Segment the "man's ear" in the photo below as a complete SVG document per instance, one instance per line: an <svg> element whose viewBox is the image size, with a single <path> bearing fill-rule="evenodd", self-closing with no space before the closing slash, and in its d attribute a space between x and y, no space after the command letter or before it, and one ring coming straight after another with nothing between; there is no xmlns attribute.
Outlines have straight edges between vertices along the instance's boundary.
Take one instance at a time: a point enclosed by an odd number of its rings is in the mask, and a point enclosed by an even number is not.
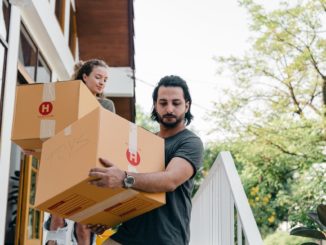
<svg viewBox="0 0 326 245"><path fill-rule="evenodd" d="M189 111L190 103L188 100L185 105L186 107L186 113Z"/></svg>
<svg viewBox="0 0 326 245"><path fill-rule="evenodd" d="M83 81L86 81L87 77L87 76L84 72L82 76Z"/></svg>

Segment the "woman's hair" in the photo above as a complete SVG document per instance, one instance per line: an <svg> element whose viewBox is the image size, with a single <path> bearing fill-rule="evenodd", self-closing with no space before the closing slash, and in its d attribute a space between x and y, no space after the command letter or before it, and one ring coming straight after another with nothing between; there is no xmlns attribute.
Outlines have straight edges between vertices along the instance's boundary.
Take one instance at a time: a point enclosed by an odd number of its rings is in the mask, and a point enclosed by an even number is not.
<svg viewBox="0 0 326 245"><path fill-rule="evenodd" d="M91 60L84 61L80 61L74 65L74 74L72 75L72 79L77 80L82 80L84 83L83 78L83 74L86 74L88 77L91 72L92 72L94 67L98 67L98 66L102 67L109 68L105 61L98 59L89 59Z"/></svg>
<svg viewBox="0 0 326 245"><path fill-rule="evenodd" d="M72 75L72 79L75 80L79 80L83 81L84 84L85 82L83 79L83 74L86 74L88 77L95 67L100 67L109 68L105 61L98 59L89 59L91 60L84 61L80 60L79 62L75 64L74 69L74 74ZM105 96L102 94L97 94L96 96L100 98L102 98Z"/></svg>

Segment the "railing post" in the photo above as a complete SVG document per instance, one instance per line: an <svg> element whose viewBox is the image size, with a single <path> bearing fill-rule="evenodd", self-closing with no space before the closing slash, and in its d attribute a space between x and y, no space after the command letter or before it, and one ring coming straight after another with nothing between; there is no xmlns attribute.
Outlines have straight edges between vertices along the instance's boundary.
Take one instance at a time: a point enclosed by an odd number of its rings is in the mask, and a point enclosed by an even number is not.
<svg viewBox="0 0 326 245"><path fill-rule="evenodd" d="M237 245L242 245L243 233L245 238L245 245L262 245L263 243L247 199L239 176L237 172L232 158L230 152L222 152L218 156L204 181L193 199L193 209L191 221L191 236L190 245L202 244L209 245L234 245L236 237L237 237ZM235 206L237 210L237 236L235 234L234 227L235 229L234 210Z"/></svg>

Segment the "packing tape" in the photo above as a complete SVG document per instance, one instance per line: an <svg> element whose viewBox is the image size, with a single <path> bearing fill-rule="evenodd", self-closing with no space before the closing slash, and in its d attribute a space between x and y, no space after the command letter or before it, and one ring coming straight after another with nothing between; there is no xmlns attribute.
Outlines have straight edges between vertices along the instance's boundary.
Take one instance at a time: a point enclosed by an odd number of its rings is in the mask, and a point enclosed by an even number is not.
<svg viewBox="0 0 326 245"><path fill-rule="evenodd" d="M48 138L54 136L55 132L55 126L56 122L55 120L51 120L43 119L41 120L40 121L40 139L43 140Z"/></svg>
<svg viewBox="0 0 326 245"><path fill-rule="evenodd" d="M68 228L66 227L62 227L64 228L58 228L58 230L54 231L47 230L45 242L46 245L48 241L56 241L55 245L56 244L61 245L65 245L66 243L66 237Z"/></svg>
<svg viewBox="0 0 326 245"><path fill-rule="evenodd" d="M130 122L129 125L129 143L128 148L130 152L130 153L137 154L137 126L134 124Z"/></svg>
<svg viewBox="0 0 326 245"><path fill-rule="evenodd" d="M137 155L137 148L138 150L137 143L137 126L133 123L130 122L129 125L129 140L128 149L130 153L135 155L136 157ZM135 166L128 164L128 170L129 172L133 172L137 173L138 172Z"/></svg>
<svg viewBox="0 0 326 245"><path fill-rule="evenodd" d="M136 168L137 167L135 167L130 164L128 164L128 172L138 173L136 172L138 172Z"/></svg>
<svg viewBox="0 0 326 245"><path fill-rule="evenodd" d="M52 136L55 134L55 120L51 120L41 119L40 122L40 139L43 141ZM43 85L42 102L48 102L55 101L56 98L55 93L55 83L44 83Z"/></svg>
<svg viewBox="0 0 326 245"><path fill-rule="evenodd" d="M55 83L44 83L43 88L42 102L48 101L46 102L55 101L56 98L55 93Z"/></svg>
<svg viewBox="0 0 326 245"><path fill-rule="evenodd" d="M77 213L70 216L69 215L69 219L79 222L83 220L87 219L107 209L125 201L137 195L139 193L133 190L129 189L121 192L105 200L83 210Z"/></svg>
<svg viewBox="0 0 326 245"><path fill-rule="evenodd" d="M72 126L70 125L68 126L64 129L64 135L67 136L71 134L72 130Z"/></svg>

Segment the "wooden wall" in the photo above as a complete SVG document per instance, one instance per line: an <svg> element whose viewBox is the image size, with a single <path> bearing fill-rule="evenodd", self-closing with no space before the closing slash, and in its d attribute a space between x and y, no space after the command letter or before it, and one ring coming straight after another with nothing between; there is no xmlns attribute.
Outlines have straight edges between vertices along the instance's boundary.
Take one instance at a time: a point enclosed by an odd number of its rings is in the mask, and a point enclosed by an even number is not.
<svg viewBox="0 0 326 245"><path fill-rule="evenodd" d="M81 60L86 60L92 58L97 58L105 60L111 67L130 67L134 69L134 44L133 39L134 35L133 24L133 0L76 0L77 29L77 33L79 44L79 54ZM130 121L134 121L135 115L135 97L131 98L111 98L115 103L118 114Z"/></svg>

